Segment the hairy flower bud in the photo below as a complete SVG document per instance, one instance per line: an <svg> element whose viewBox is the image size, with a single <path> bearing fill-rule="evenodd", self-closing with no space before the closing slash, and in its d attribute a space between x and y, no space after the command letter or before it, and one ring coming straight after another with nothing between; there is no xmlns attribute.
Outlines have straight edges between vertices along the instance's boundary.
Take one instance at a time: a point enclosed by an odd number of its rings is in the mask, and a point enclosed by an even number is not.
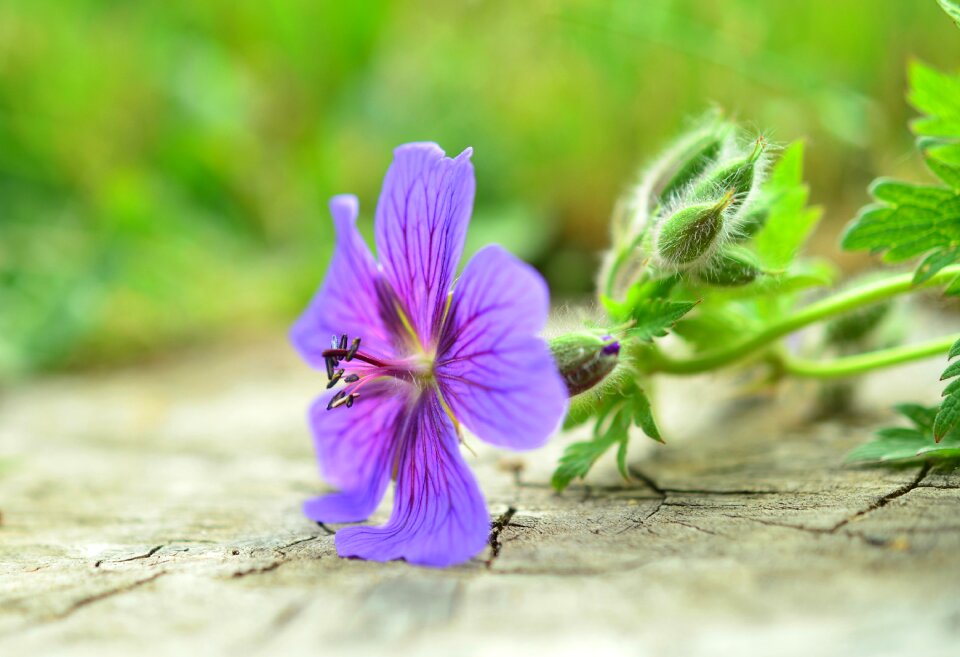
<svg viewBox="0 0 960 657"><path fill-rule="evenodd" d="M732 201L733 193L728 191L719 201L695 204L680 208L661 222L656 240L657 253L667 265L681 269L688 268L708 257L722 236L724 225L724 212Z"/></svg>
<svg viewBox="0 0 960 657"><path fill-rule="evenodd" d="M766 146L766 140L761 136L755 143L753 151L747 156L720 162L702 176L692 189L692 197L697 198L709 198L717 194L732 191L733 197L730 206L732 210L736 210L743 202L753 188L757 170L757 163Z"/></svg>
<svg viewBox="0 0 960 657"><path fill-rule="evenodd" d="M617 364L620 347L620 343L609 335L601 336L585 331L581 331L563 335L550 340L550 348L561 375L566 384L570 397L579 394L595 386L611 373Z"/></svg>
<svg viewBox="0 0 960 657"><path fill-rule="evenodd" d="M705 171L719 154L729 129L728 124L721 124L715 129L707 130L695 137L677 157L677 162L675 170L660 192L659 197L664 200L669 199L688 185Z"/></svg>
<svg viewBox="0 0 960 657"><path fill-rule="evenodd" d="M753 256L747 251L737 248L730 248L721 252L711 261L710 266L701 273L700 277L702 281L711 285L723 287L735 287L749 284L763 273L757 265Z"/></svg>

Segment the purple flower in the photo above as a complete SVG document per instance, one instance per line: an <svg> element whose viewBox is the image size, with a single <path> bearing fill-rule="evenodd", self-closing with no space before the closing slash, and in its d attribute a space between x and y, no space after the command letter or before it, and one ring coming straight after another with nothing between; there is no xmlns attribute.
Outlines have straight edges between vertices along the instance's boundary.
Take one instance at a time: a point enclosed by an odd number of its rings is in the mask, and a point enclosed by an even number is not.
<svg viewBox="0 0 960 657"><path fill-rule="evenodd" d="M460 452L461 424L485 441L501 447L524 450L541 446L558 425L566 409L566 390L545 342L536 336L548 318L548 289L537 272L496 245L479 251L455 279L476 189L469 149L452 160L434 143L399 146L384 182L375 218L375 239L380 262L375 260L355 226L359 206L354 196L336 196L330 204L338 238L326 280L292 331L293 344L311 365L327 370L330 391L316 400L309 413L322 475L340 491L307 501L303 507L308 518L323 522L365 521L380 503L391 478L396 480L393 511L385 526L349 526L336 532L336 547L340 556L384 561L398 559L429 566L448 566L468 560L484 549L491 524L484 499Z"/></svg>

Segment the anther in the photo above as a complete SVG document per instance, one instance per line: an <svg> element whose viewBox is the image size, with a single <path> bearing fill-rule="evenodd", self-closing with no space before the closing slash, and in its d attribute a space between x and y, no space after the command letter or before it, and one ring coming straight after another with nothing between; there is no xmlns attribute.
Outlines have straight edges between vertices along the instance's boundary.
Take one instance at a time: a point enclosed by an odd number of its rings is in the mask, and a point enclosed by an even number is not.
<svg viewBox="0 0 960 657"><path fill-rule="evenodd" d="M327 356L325 359L326 372L329 379L333 379L336 362L336 358Z"/></svg>
<svg viewBox="0 0 960 657"><path fill-rule="evenodd" d="M361 378L355 373L351 373L343 378L344 383L352 383L357 381ZM341 372L344 370L340 370Z"/></svg>
<svg viewBox="0 0 960 657"><path fill-rule="evenodd" d="M345 403L346 408L351 408L353 405L355 398L359 395L355 394L352 394L347 397L347 399Z"/></svg>
<svg viewBox="0 0 960 657"><path fill-rule="evenodd" d="M328 411L346 402L347 397L345 392L341 390L334 395L331 399L327 406Z"/></svg>
<svg viewBox="0 0 960 657"><path fill-rule="evenodd" d="M349 350L345 357L345 361L351 361L356 354L359 348L360 344L360 338L356 337L352 342ZM346 343L341 343L344 344L344 348Z"/></svg>
<svg viewBox="0 0 960 657"><path fill-rule="evenodd" d="M330 379L326 387L328 389L329 389L336 385L344 373L344 369L336 369Z"/></svg>
<svg viewBox="0 0 960 657"><path fill-rule="evenodd" d="M342 334L340 338L339 345L339 349L344 351L347 347L348 342L348 338L347 334Z"/></svg>
<svg viewBox="0 0 960 657"><path fill-rule="evenodd" d="M336 335L332 335L331 338L331 348L333 349L337 349L339 345L339 341Z"/></svg>

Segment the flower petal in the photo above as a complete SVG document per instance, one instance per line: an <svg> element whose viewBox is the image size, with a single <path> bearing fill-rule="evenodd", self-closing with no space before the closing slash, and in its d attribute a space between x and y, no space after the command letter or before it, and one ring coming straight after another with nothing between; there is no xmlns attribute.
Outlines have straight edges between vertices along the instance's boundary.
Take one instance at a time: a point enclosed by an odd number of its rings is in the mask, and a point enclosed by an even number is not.
<svg viewBox="0 0 960 657"><path fill-rule="evenodd" d="M462 252L466 231L473 205L475 186L473 167L469 160L472 151L468 148L455 159L445 158L443 150L433 143L413 143L395 149L395 158L386 175L376 213L375 235L377 250L385 274L402 302L410 323L423 347L433 344Z"/></svg>
<svg viewBox="0 0 960 657"><path fill-rule="evenodd" d="M335 540L340 557L357 557L378 561L404 559L411 563L428 566L442 567L461 563L480 553L486 545L490 529L490 521L482 494L460 453L457 436L451 421L443 411L435 393L424 393L406 419L397 463L396 488L393 512L388 522L380 527L351 527L338 530Z"/></svg>
<svg viewBox="0 0 960 657"><path fill-rule="evenodd" d="M469 262L456 286L439 345L436 372L442 394L456 417L480 438L495 445L516 449L528 449L541 446L559 425L567 407L567 392L546 343L536 335L545 325L549 309L548 291L545 282L535 270L498 246L489 246L478 252Z"/></svg>
<svg viewBox="0 0 960 657"><path fill-rule="evenodd" d="M329 348L331 335L347 333L350 338L361 337L365 352L388 356L393 353L391 334L381 312L384 283L371 253L356 227L358 204L356 197L349 195L339 195L330 200L330 208L336 231L336 244L325 281L291 330L291 340L304 359L316 368L324 368L324 359L321 355L322 351Z"/></svg>
<svg viewBox="0 0 960 657"><path fill-rule="evenodd" d="M319 466L324 479L342 491L309 500L304 504L304 513L311 519L321 522L353 522L365 520L372 514L383 497L390 478L396 443L396 432L406 412L407 399L390 385L374 383L365 387L356 407L350 408L341 407L327 411L327 405L332 394L323 395L311 406L310 419Z"/></svg>

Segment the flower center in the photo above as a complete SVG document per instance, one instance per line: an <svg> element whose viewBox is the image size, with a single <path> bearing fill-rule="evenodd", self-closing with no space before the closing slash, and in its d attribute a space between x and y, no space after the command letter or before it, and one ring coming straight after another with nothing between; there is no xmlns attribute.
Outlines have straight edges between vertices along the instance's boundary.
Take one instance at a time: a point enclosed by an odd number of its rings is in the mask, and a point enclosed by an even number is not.
<svg viewBox="0 0 960 657"><path fill-rule="evenodd" d="M341 382L346 385L329 400L327 411L342 406L351 408L360 395L360 389L365 385L378 379L391 378L402 380L422 388L432 385L434 381L433 370L433 358L424 352L402 359L385 359L360 351L361 338L357 337L350 342L346 333L338 338L335 334L331 339L331 348L323 351L328 379L327 389L332 388Z"/></svg>

